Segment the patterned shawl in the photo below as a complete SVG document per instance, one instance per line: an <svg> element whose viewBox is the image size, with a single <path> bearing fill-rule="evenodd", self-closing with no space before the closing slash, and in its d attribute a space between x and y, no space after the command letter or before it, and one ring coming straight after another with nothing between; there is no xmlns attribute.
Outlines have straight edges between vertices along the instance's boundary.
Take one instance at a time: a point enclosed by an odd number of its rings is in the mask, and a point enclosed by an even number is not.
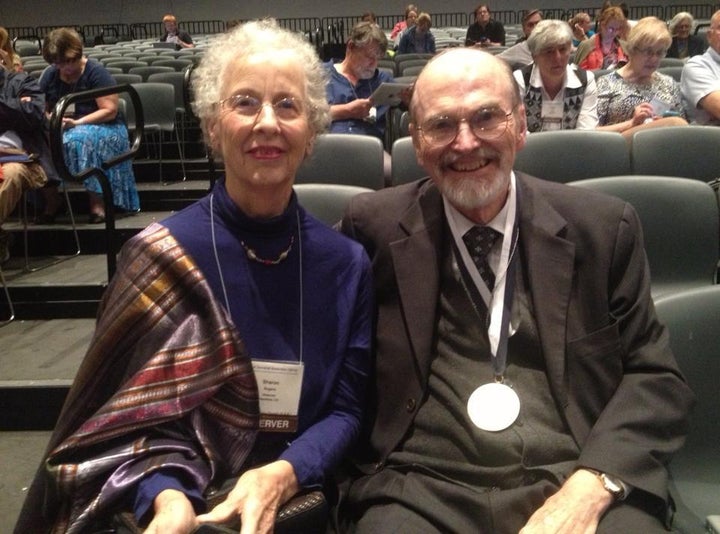
<svg viewBox="0 0 720 534"><path fill-rule="evenodd" d="M15 532L80 532L107 518L117 506L127 505L128 490L144 475L161 466L173 466L183 470L201 489L239 472L254 443L258 422L257 389L250 362L229 317L215 299L204 277L166 228L156 223L128 242L121 253L119 269L104 295L94 338L73 384L48 447L48 453L35 478L18 521Z"/></svg>

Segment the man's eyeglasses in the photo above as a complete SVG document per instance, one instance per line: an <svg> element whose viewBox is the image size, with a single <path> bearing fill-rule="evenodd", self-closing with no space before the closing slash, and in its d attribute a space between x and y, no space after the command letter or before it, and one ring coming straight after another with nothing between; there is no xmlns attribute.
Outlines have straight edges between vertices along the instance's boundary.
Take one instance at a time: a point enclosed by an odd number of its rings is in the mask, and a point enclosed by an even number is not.
<svg viewBox="0 0 720 534"><path fill-rule="evenodd" d="M232 111L244 117L253 118L257 117L261 111L266 106L271 106L277 119L281 121L290 121L299 118L303 113L303 107L301 101L293 97L282 97L271 103L264 103L258 98L253 96L238 94L219 101L220 106L223 110Z"/></svg>
<svg viewBox="0 0 720 534"><path fill-rule="evenodd" d="M432 117L422 123L417 129L426 143L436 146L450 145L458 135L461 122L465 122L476 137L481 140L490 140L498 138L506 132L512 112L506 112L499 108L482 108L477 110L468 118L460 118L444 115Z"/></svg>

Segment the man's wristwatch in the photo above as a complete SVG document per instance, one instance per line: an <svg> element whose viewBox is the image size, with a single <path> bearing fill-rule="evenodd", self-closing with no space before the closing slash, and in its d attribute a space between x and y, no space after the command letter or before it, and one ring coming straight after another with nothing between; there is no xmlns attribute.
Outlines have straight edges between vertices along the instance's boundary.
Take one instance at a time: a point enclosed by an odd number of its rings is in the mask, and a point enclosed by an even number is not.
<svg viewBox="0 0 720 534"><path fill-rule="evenodd" d="M615 500L622 501L627 497L628 492L627 485L617 478L602 472L589 468L583 468L595 474L600 480L605 490L609 492L614 498Z"/></svg>

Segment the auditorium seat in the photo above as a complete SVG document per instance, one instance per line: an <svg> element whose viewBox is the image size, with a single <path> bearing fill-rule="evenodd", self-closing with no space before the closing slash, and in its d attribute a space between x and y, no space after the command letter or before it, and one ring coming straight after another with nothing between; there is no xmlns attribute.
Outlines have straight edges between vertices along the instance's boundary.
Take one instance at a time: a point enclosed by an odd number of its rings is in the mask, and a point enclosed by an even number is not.
<svg viewBox="0 0 720 534"><path fill-rule="evenodd" d="M411 137L401 137L393 143L391 154L391 161L392 165L391 170L391 182L393 186L404 184L428 176L427 171L418 163Z"/></svg>
<svg viewBox="0 0 720 534"><path fill-rule="evenodd" d="M690 419L690 432L686 443L670 464L671 482L671 491L677 507L674 525L679 532L718 532L708 528L708 516L720 514L720 456L717 451L720 440L720 422L718 418L718 381L720 377L720 346L717 341L718 327L720 315L720 285L714 285L667 296L656 300L656 312L669 329L671 347L680 368L697 398L697 403Z"/></svg>
<svg viewBox="0 0 720 534"><path fill-rule="evenodd" d="M368 192L372 192L372 189L355 186L335 184L309 184L296 184L294 188L297 194L299 203L312 215L328 225L331 226L340 221L344 213L346 207L351 198L359 193Z"/></svg>
<svg viewBox="0 0 720 534"><path fill-rule="evenodd" d="M301 165L296 174L296 183L330 183L359 186L377 190L384 186L383 160L384 154L382 142L378 138L366 135L344 134L320 134L316 139L312 153Z"/></svg>
<svg viewBox="0 0 720 534"><path fill-rule="evenodd" d="M689 125L649 129L637 132L633 135L630 155L631 159L632 173L686 177L709 182L720 175L720 128L712 126Z"/></svg>
<svg viewBox="0 0 720 534"><path fill-rule="evenodd" d="M715 194L710 185L703 182L678 177L628 175L576 181L570 184L616 196L630 203L638 213L643 229L645 247L650 267L652 292L655 297L692 288L713 285L720 255L720 212ZM592 201L589 197L587 206L592 207Z"/></svg>
<svg viewBox="0 0 720 534"><path fill-rule="evenodd" d="M546 180L563 183L591 178L630 174L631 172L628 144L620 133L592 130L562 130L527 134L526 146L517 153L514 169Z"/></svg>

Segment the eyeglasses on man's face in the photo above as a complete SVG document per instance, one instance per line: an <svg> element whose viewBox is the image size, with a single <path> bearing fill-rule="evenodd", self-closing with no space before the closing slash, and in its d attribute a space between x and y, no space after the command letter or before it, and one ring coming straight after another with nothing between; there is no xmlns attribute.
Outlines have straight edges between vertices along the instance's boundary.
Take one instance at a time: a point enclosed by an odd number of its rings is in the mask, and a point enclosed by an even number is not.
<svg viewBox="0 0 720 534"><path fill-rule="evenodd" d="M272 102L264 102L259 98L250 95L238 94L229 97L220 101L220 108L226 111L231 111L241 116L249 118L253 118L257 117L265 106L271 106L277 119L281 121L289 121L297 119L303 115L303 107L302 103L299 99L287 96L279 98Z"/></svg>
<svg viewBox="0 0 720 534"><path fill-rule="evenodd" d="M435 146L448 145L454 141L459 132L461 123L465 121L473 134L480 140L491 140L496 139L503 135L507 129L512 112L506 112L499 107L479 108L468 117L461 118L448 115L439 115L431 117L420 124L417 128L420 132L423 139L427 144Z"/></svg>

